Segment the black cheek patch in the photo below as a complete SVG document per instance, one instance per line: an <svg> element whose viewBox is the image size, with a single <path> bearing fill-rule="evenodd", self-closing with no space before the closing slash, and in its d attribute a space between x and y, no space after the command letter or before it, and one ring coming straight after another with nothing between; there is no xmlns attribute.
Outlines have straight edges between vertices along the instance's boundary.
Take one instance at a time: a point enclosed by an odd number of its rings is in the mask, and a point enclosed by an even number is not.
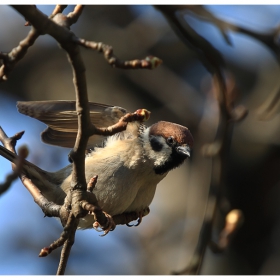
<svg viewBox="0 0 280 280"><path fill-rule="evenodd" d="M163 147L162 143L160 143L156 137L151 137L150 139L150 143L153 150L157 152L161 151Z"/></svg>
<svg viewBox="0 0 280 280"><path fill-rule="evenodd" d="M187 156L185 155L178 154L174 148L172 149L172 153L166 162L165 161L162 165L156 166L154 168L155 173L161 175L181 165L187 158Z"/></svg>

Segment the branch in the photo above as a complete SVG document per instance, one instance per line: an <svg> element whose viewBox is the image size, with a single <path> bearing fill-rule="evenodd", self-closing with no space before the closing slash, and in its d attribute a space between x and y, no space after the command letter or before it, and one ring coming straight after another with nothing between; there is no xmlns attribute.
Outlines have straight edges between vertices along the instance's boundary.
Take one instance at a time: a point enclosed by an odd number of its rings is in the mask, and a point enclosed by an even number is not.
<svg viewBox="0 0 280 280"><path fill-rule="evenodd" d="M224 251L229 245L234 235L243 223L244 221L244 217L242 211L237 209L232 209L227 215L225 219L225 225L223 229L220 234L218 242L216 243L212 241L209 245L211 249L214 253L219 253Z"/></svg>
<svg viewBox="0 0 280 280"><path fill-rule="evenodd" d="M241 33L253 38L258 41L265 45L269 49L276 59L280 66L280 56L279 39L280 25L275 26L271 31L264 33L253 31L237 25L218 18L213 14L202 6L200 5L187 5L183 6L176 6L176 11L180 11L184 13L189 11L193 12L196 16L203 20L213 23L220 31L226 42L230 45L233 45L228 35L228 30L237 33ZM273 91L263 104L259 107L258 112L259 116L261 120L270 120L278 112L277 109L279 108L280 100L280 86L278 85L277 89ZM162 7L156 6L160 10L164 9ZM215 58L218 58L214 52L213 54Z"/></svg>
<svg viewBox="0 0 280 280"><path fill-rule="evenodd" d="M66 16L58 12L65 8L60 6L55 9L51 16L50 15L51 20L34 6L16 5L12 5L14 9L23 15L33 27L35 27L37 31L36 37L31 41L27 41L25 52L20 52L15 58L11 58L12 62L8 63L6 71L2 70L3 74L2 75L0 70L0 78L5 81L18 60L24 56L27 50L34 42L40 34L49 34L62 45L66 43L74 45L78 44L104 53L105 58L111 66L126 69L153 69L160 65L163 62L158 58L153 56L149 56L142 60L121 61L114 56L112 47L104 44L87 41L76 37L68 28L77 21L83 9L83 5L77 5L74 10ZM8 62L8 55L3 54L0 57L5 57L4 64Z"/></svg>
<svg viewBox="0 0 280 280"><path fill-rule="evenodd" d="M40 35L38 31L33 28L32 27L26 38L21 41L18 46L11 50L11 52L6 54L2 53L1 54L1 59L3 60L3 64L0 68L0 83L1 81L5 81L9 78L8 77L18 62L24 57L28 50L34 43L39 36Z"/></svg>
<svg viewBox="0 0 280 280"><path fill-rule="evenodd" d="M186 6L181 6L177 5L175 6L171 5L165 6L167 5L155 5L154 7L157 9L165 16L173 30L178 36L197 56L209 71L213 74L221 71L221 69L224 65L224 61L221 55L218 50L214 48L212 44L210 43L196 32L186 21L180 20L177 15L177 11L179 11L184 7L186 10Z"/></svg>
<svg viewBox="0 0 280 280"><path fill-rule="evenodd" d="M84 6L82 5L76 5L73 12L70 12L67 16L67 17L69 20L69 24L71 25L77 22L82 13Z"/></svg>
<svg viewBox="0 0 280 280"><path fill-rule="evenodd" d="M109 135L125 130L128 122L145 120L150 116L147 110L138 110L134 113L125 115L117 124L107 128L97 128L91 123L89 109L85 68L80 52L79 47L81 42L86 43L86 41L77 38L69 29L70 25L77 21L82 12L83 6L78 5L67 17L58 12L65 7L57 6L52 15L52 21L33 6L19 6L15 5L14 8L28 20L36 34L49 34L55 39L66 52L73 71L73 82L76 94L76 110L78 117L78 131L75 144L69 156L73 162L72 171L71 187L62 206L57 205L46 200L35 185L26 176L21 175L22 182L28 189L42 209L47 205L47 210L43 210L47 215L60 216L64 229L60 237L48 247L43 248L40 253L40 256L45 256L55 249L63 245L60 262L57 274L62 274L64 273L67 262L74 240L76 230L79 223L79 219L89 214L93 215L96 221L93 226L94 228L101 227L105 235L116 227L113 218L108 214L102 211L94 194L86 190L93 188L97 178L93 178L87 185L85 175L85 152L89 136L94 134ZM118 61L113 55L112 48L102 44L105 56L108 60L113 61L112 65L127 68L153 68L161 62L156 58L149 58L144 61L122 62ZM120 215L116 218L117 223L130 222L132 218L139 218L138 225L143 217L147 212L134 214Z"/></svg>
<svg viewBox="0 0 280 280"><path fill-rule="evenodd" d="M51 15L50 14L50 18L52 18L56 15L63 12L64 10L65 8L66 10L67 5L56 5L56 6L53 11Z"/></svg>
<svg viewBox="0 0 280 280"><path fill-rule="evenodd" d="M18 177L19 176L23 184L27 189L30 193L34 199L34 200L43 211L45 215L50 217L52 216L56 217L60 217L60 208L62 207L52 202L49 202L41 193L38 187L33 184L32 180L31 180L21 173L22 168L25 163L24 159L28 156L28 148L24 146L19 148L19 155L15 163L12 163L12 167L14 171L14 176ZM4 146L6 148L10 151L16 154L15 147L17 142L22 136L24 132L20 132L9 138L0 126L0 140Z"/></svg>
<svg viewBox="0 0 280 280"><path fill-rule="evenodd" d="M12 184L18 177L22 169L23 164L24 160L27 156L28 155L28 151L26 147L24 146L19 148L19 157L15 165L16 166L14 170L11 174L7 175L4 183L0 184L0 196L6 192L10 187ZM1 130L2 130L1 126L0 129Z"/></svg>
<svg viewBox="0 0 280 280"><path fill-rule="evenodd" d="M101 42L86 41L86 40L78 38L74 40L80 45L90 49L99 51L99 52L103 53L104 57L111 66L114 67L124 69L153 69L159 66L162 62L162 60L156 57L152 56L148 56L145 58L141 60L137 59L129 61L122 61L113 55L113 49L112 47Z"/></svg>
<svg viewBox="0 0 280 280"><path fill-rule="evenodd" d="M217 214L217 210L219 206L223 188L225 184L224 180L224 176L227 164L227 153L229 149L232 130L232 125L234 121L241 121L247 114L247 109L243 106L234 107L234 103L236 96L227 88L224 76L224 62L222 57L218 51L205 39L195 32L187 22L178 18L178 11L186 9L186 6L154 6L163 13L178 36L193 50L209 72L212 74L214 91L220 112L220 119L214 143L205 147L204 152L212 157L213 164L212 177L209 189L208 203L205 211L204 220L200 233L199 240L192 259L189 265L183 270L174 274L199 274L204 257L206 249L212 238L212 234L213 224Z"/></svg>
<svg viewBox="0 0 280 280"><path fill-rule="evenodd" d="M0 68L0 82L6 81L14 68L19 61L24 57L28 50L34 43L41 34L38 30L32 27L26 38L21 41L18 46L13 49L8 53L0 53L0 58L3 62L3 64ZM73 12L69 13L66 18L67 20L67 26L70 26L76 22L81 14L83 9L83 5L77 5ZM53 18L57 15L61 15L62 11L68 6L66 5L57 5L52 13L49 18ZM26 7L26 9L33 9L38 11L35 5L31 7L31 6ZM29 20L24 24L27 26L32 25L32 24Z"/></svg>
<svg viewBox="0 0 280 280"><path fill-rule="evenodd" d="M97 134L97 135L110 136L125 130L129 122L136 122L134 121L140 122L144 122L148 120L150 116L150 112L148 110L144 109L139 109L133 113L127 113L125 116L121 117L119 121L115 124L111 126L107 127L100 128L98 127L93 127L89 130L88 128L90 135Z"/></svg>

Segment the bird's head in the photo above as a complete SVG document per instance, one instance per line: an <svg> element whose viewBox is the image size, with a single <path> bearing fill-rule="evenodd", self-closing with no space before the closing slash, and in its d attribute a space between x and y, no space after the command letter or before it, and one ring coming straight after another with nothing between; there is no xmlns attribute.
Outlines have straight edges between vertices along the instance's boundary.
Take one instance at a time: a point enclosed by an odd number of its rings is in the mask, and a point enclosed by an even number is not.
<svg viewBox="0 0 280 280"><path fill-rule="evenodd" d="M142 138L143 140L143 146L147 157L154 162L154 170L156 174L163 174L177 167L183 163L186 158L190 157L190 153L193 146L193 138L188 128L177 124L163 121L161 121L144 130Z"/></svg>

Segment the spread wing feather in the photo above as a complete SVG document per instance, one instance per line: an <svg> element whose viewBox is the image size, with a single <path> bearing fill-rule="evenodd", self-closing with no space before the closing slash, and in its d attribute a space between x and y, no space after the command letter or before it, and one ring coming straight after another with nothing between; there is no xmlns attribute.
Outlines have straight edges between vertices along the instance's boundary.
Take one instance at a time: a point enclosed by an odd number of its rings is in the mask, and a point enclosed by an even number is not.
<svg viewBox="0 0 280 280"><path fill-rule="evenodd" d="M78 127L78 120L76 110L76 101L35 101L25 102L19 101L17 104L18 111L21 113L39 120L47 125L47 129L43 131L41 135L42 141L48 144L71 148L74 146ZM127 113L125 109L120 107L90 102L89 103L91 123L99 127L106 127L115 124L121 117ZM88 143L88 148L93 147L104 140L104 136L93 135L95 136L90 137Z"/></svg>

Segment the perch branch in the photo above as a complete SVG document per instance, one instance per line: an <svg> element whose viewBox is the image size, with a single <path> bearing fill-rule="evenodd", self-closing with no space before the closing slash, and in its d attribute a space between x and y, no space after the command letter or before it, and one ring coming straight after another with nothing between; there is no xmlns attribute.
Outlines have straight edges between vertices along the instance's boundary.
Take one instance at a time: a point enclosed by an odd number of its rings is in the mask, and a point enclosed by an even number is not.
<svg viewBox="0 0 280 280"><path fill-rule="evenodd" d="M16 6L15 4L14 8L28 20L32 26L32 29L39 34L49 34L55 39L66 52L73 71L73 82L76 94L76 110L78 117L78 131L75 144L70 154L73 165L72 172L71 188L65 199L64 205L60 206L52 205L55 209L52 214L61 216L65 212L67 218L61 218L63 224L65 224L62 236L48 247L42 249L40 256L48 255L51 251L59 247L63 244L63 248L60 262L57 274L63 274L64 272L74 239L79 220L90 212L95 217L96 221L94 227L101 227L105 234L114 229L115 225L113 218L99 207L95 194L87 192L87 186L85 176L85 152L88 139L92 134L110 135L125 129L128 121L145 120L149 112L145 110L138 110L133 114L129 114L125 116L115 125L108 128L97 128L91 123L90 118L87 91L87 87L84 64L80 52L76 37L68 29L71 24L77 21L82 11L83 6L77 5L73 13L66 17L58 12L64 7L57 7L54 12L51 20L42 13L34 6ZM121 65L129 65L125 67L153 68L160 63L158 58L151 58L144 61L123 64L119 63ZM31 182L28 178L21 176L23 183L31 189L31 193L38 198L36 202L41 201L40 192ZM128 221L133 215L129 215L117 218L118 222L122 223L122 220ZM114 58L112 52L112 48L109 52L106 48L104 55L110 59ZM90 182L88 188L94 188L94 182ZM118 60L117 60L112 64L118 66ZM39 205L50 204L45 201ZM143 214L138 214L138 218L142 218Z"/></svg>
<svg viewBox="0 0 280 280"><path fill-rule="evenodd" d="M76 219L71 215L71 220L69 221L69 225L70 223L74 224L69 227L73 230L71 230L68 237L64 243L63 246L61 254L61 256L57 272L57 275L64 275L68 259L70 255L71 249L74 243L75 236L76 230L78 224L78 220Z"/></svg>

